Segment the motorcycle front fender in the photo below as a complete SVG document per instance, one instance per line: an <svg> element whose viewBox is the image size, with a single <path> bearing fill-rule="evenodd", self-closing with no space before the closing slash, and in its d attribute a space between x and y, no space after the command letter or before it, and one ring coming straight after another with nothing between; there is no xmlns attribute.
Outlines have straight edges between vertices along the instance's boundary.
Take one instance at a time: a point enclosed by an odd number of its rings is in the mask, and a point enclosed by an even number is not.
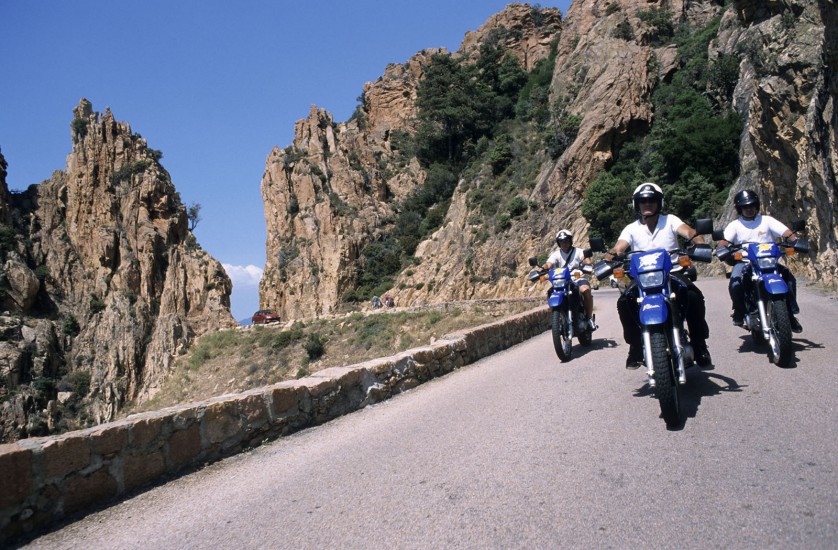
<svg viewBox="0 0 838 550"><path fill-rule="evenodd" d="M548 306L552 308L556 308L560 306L563 301L564 295L565 294L561 293L554 292L549 295L548 300Z"/></svg>
<svg viewBox="0 0 838 550"><path fill-rule="evenodd" d="M779 274L771 273L763 276L763 284L766 292L771 295L786 294L789 290L783 278Z"/></svg>
<svg viewBox="0 0 838 550"><path fill-rule="evenodd" d="M639 307L639 318L640 322L642 326L662 324L666 322L668 318L668 306L663 294L651 294L643 297L642 301Z"/></svg>

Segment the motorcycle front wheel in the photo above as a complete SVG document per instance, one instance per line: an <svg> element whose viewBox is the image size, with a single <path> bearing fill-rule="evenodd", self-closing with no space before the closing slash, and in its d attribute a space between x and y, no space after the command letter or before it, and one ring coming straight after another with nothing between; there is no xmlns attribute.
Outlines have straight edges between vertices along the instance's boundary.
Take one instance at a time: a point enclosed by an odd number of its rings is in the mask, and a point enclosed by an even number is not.
<svg viewBox="0 0 838 550"><path fill-rule="evenodd" d="M569 319L566 311L562 310L552 310L551 320L552 322L552 335L554 347L557 355L561 362L566 362L571 358L572 346L572 340L569 336Z"/></svg>
<svg viewBox="0 0 838 550"><path fill-rule="evenodd" d="M771 360L776 364L782 368L788 368L793 357L790 315L786 301L785 296L773 296L770 305L770 313L769 318L776 343L772 348L771 352Z"/></svg>
<svg viewBox="0 0 838 550"><path fill-rule="evenodd" d="M662 417L668 426L677 425L681 423L681 416L679 388L666 333L664 331L664 327L655 327L650 331L651 351L653 365L655 385L655 393L660 405Z"/></svg>

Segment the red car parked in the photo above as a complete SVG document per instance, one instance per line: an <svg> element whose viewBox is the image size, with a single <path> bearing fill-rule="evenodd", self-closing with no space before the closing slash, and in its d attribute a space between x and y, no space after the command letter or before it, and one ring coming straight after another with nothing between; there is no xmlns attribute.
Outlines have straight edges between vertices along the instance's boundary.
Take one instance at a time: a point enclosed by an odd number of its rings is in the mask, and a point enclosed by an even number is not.
<svg viewBox="0 0 838 550"><path fill-rule="evenodd" d="M268 324L274 322L279 322L280 320L279 316L270 310L260 310L253 314L252 319L252 324Z"/></svg>

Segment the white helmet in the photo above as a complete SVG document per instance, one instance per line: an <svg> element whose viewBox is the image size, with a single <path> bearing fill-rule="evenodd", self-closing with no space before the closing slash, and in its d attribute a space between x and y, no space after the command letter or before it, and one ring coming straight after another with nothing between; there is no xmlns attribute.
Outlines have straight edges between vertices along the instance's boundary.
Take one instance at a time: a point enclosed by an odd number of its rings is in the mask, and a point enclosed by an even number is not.
<svg viewBox="0 0 838 550"><path fill-rule="evenodd" d="M658 202L658 214L660 214L663 209L664 205L663 191L657 184L650 182L645 182L637 186L632 195L634 209L638 213L640 212L639 201L640 198L655 198Z"/></svg>
<svg viewBox="0 0 838 550"><path fill-rule="evenodd" d="M566 229L561 229L556 235L555 240L558 245L560 240L569 239L572 246L573 240L573 235L570 231Z"/></svg>

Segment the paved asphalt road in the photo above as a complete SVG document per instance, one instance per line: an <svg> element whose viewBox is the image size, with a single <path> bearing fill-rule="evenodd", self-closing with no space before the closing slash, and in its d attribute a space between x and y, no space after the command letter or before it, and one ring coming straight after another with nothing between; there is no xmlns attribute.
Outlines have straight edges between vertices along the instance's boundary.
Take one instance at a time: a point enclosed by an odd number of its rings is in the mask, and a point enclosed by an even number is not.
<svg viewBox="0 0 838 550"><path fill-rule="evenodd" d="M595 293L600 328L590 349L575 347L572 362L559 364L547 333L390 400L229 459L149 491L31 542L30 548L807 548L838 548L838 439L836 433L838 384L835 321L838 317L838 300L804 288L800 292L804 333L795 337L796 365L784 370L769 363L765 352L754 351L745 332L730 325L725 279L701 279L698 283L707 296L714 370L689 369L686 390L687 421L680 431L667 430L642 372L624 370L625 353L615 309L616 290L604 288Z"/></svg>

